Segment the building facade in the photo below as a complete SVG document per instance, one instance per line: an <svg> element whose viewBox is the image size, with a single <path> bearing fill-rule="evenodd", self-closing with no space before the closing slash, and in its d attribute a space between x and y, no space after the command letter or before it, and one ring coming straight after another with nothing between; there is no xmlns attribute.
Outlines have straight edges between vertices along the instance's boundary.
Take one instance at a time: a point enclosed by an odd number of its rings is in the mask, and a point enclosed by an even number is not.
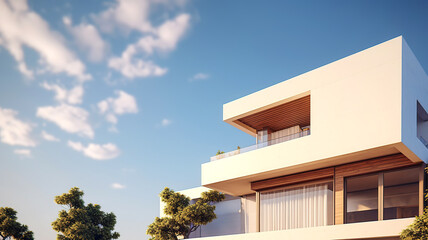
<svg viewBox="0 0 428 240"><path fill-rule="evenodd" d="M428 158L428 77L403 38L398 37L391 40L223 105L223 120L255 138L255 145L214 156L201 166L201 182L203 187L181 191L192 198L197 198L202 191L213 189L227 194L226 201L217 204L217 219L192 234L194 238L211 236L213 240L248 239L397 239L401 230L411 223L415 216L423 212L426 177L424 171Z"/></svg>

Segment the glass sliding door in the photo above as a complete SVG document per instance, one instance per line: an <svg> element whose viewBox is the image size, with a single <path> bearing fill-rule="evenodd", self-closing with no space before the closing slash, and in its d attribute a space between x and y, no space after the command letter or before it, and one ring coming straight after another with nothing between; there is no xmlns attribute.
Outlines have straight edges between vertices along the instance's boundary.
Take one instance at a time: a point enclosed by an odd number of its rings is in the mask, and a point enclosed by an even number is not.
<svg viewBox="0 0 428 240"><path fill-rule="evenodd" d="M283 230L288 229L310 227L332 225L333 223L333 185L330 181L329 183L315 184L292 188L288 188L269 191L261 193L260 206L260 231L266 231Z"/></svg>

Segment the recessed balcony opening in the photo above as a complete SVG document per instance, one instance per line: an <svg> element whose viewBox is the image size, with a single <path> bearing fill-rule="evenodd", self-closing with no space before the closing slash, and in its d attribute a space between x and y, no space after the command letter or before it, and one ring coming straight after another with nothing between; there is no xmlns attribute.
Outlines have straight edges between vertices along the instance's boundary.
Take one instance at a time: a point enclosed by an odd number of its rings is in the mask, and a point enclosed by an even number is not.
<svg viewBox="0 0 428 240"><path fill-rule="evenodd" d="M417 104L417 136L420 141L428 148L428 115L426 111L418 101Z"/></svg>
<svg viewBox="0 0 428 240"><path fill-rule="evenodd" d="M302 127L310 125L310 95L288 102L282 104L236 120L240 122L240 125L244 125L256 132L268 129L272 132L276 132L285 129L296 126L300 126Z"/></svg>
<svg viewBox="0 0 428 240"><path fill-rule="evenodd" d="M219 154L211 158L212 161L239 154L257 149L262 148L298 138L310 135L310 95L306 95L306 96L286 102L241 118L234 121L234 123L244 128L255 135L255 145L235 150L230 152Z"/></svg>
<svg viewBox="0 0 428 240"><path fill-rule="evenodd" d="M310 127L310 95L294 100L249 116L239 119L241 123L254 129L257 133L256 144L263 146L268 146L308 135Z"/></svg>

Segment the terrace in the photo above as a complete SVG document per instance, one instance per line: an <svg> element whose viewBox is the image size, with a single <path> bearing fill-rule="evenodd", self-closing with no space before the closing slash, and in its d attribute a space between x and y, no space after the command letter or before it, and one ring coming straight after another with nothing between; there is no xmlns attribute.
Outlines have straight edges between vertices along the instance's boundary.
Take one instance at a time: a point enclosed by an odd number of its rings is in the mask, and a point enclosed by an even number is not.
<svg viewBox="0 0 428 240"><path fill-rule="evenodd" d="M294 127L275 132L267 134L267 136L259 136L257 139L257 143L253 145L247 147L241 148L239 146L237 150L227 152L210 157L210 161L214 161L244 153L263 148L277 144L292 140L298 138L310 135L310 126L308 126L301 128L298 126ZM290 134L283 134L291 132L294 132Z"/></svg>

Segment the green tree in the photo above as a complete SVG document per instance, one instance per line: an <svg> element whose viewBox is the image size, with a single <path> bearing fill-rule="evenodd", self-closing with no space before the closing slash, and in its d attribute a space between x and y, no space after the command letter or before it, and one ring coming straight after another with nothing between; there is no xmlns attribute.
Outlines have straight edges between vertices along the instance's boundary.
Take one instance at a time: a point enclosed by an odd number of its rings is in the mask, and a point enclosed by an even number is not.
<svg viewBox="0 0 428 240"><path fill-rule="evenodd" d="M218 150L216 154L216 156L226 153L224 151Z"/></svg>
<svg viewBox="0 0 428 240"><path fill-rule="evenodd" d="M176 192L166 187L160 194L161 199L166 205L164 209L164 212L166 216L161 218L157 217L153 223L148 226L147 233L152 236L151 240L165 240L178 239L179 236L186 238L194 231L198 229L201 225L205 225L212 221L216 218L216 214L214 212L216 207L212 204L224 200L225 195L216 191L212 190L202 193L200 198L194 203L190 205L190 198L182 194Z"/></svg>
<svg viewBox="0 0 428 240"><path fill-rule="evenodd" d="M413 223L401 232L400 238L403 240L416 240L414 239L423 240L428 239L428 207L426 207L423 214L421 215L416 217ZM428 193L426 193L425 198L427 202L428 200ZM428 168L426 168L427 173L428 172Z"/></svg>
<svg viewBox="0 0 428 240"><path fill-rule="evenodd" d="M103 240L118 239L120 235L116 232L113 232L116 221L116 216L112 213L106 213L101 210L101 206L96 204L90 204L86 205L81 197L85 194L79 188L75 187L70 189L69 193L64 193L63 195L54 197L57 204L64 205L69 209L65 210L61 210L57 219L52 223L53 229L59 233L57 236L57 240Z"/></svg>
<svg viewBox="0 0 428 240"><path fill-rule="evenodd" d="M3 240L8 240L12 239L19 240L34 240L33 233L32 231L29 231L27 226L17 222L17 218L16 216L17 212L12 208L6 207L1 207L0 210L0 239Z"/></svg>

